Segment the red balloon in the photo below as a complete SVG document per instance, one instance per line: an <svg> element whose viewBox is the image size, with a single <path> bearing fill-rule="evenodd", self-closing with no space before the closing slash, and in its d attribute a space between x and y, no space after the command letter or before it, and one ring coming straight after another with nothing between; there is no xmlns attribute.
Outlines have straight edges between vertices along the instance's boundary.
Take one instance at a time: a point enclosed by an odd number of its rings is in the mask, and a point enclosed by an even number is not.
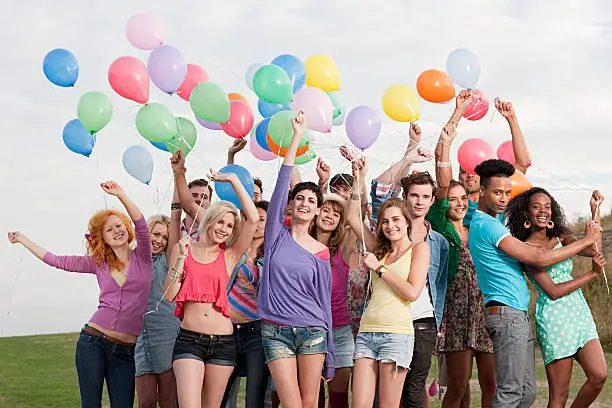
<svg viewBox="0 0 612 408"><path fill-rule="evenodd" d="M236 138L243 138L248 135L252 128L254 123L254 115L248 104L241 100L232 100L230 103L230 117L227 122L221 123L221 127L224 132L230 136Z"/></svg>
<svg viewBox="0 0 612 408"><path fill-rule="evenodd" d="M458 161L462 169L472 174L476 174L474 170L476 166L487 160L496 158L495 151L484 139L474 138L473 139L469 139L462 143L458 150Z"/></svg>
<svg viewBox="0 0 612 408"><path fill-rule="evenodd" d="M194 88L201 83L210 81L207 74L202 68L197 65L193 64L187 64L187 72L185 78L183 82L176 92L179 97L189 102L191 93Z"/></svg>
<svg viewBox="0 0 612 408"><path fill-rule="evenodd" d="M125 98L145 105L149 99L150 81L148 72L145 66L141 61L134 57L128 56L117 58L110 66L108 73L108 80L112 88L116 93Z"/></svg>
<svg viewBox="0 0 612 408"><path fill-rule="evenodd" d="M498 147L497 153L497 157L502 160L504 160L508 162L513 165L515 165L516 161L513 148L512 141L508 141L503 143Z"/></svg>
<svg viewBox="0 0 612 408"><path fill-rule="evenodd" d="M489 108L489 102L485 95L482 91L478 90L472 90L472 96L471 101L468 107L464 113L463 117L469 120L475 121L480 119L484 117L487 113Z"/></svg>

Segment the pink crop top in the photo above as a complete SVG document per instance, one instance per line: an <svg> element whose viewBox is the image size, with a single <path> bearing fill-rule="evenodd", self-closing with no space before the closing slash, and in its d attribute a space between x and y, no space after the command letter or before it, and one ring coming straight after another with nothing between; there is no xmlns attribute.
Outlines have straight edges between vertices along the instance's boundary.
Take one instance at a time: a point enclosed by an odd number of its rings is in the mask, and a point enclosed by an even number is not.
<svg viewBox="0 0 612 408"><path fill-rule="evenodd" d="M175 299L176 306L174 314L182 320L184 315L184 302L212 303L225 317L230 318L228 298L226 288L229 281L229 277L227 272L224 254L224 249L221 249L218 256L213 262L207 263L201 263L194 259L189 248L183 267L184 272L182 285Z"/></svg>

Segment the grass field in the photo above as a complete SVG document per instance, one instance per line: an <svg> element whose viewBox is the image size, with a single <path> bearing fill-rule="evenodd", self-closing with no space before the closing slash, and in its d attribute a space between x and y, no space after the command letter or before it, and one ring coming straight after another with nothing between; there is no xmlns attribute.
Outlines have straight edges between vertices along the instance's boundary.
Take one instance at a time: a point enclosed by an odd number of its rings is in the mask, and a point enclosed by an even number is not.
<svg viewBox="0 0 612 408"><path fill-rule="evenodd" d="M76 407L80 406L76 373L74 366L74 356L77 334L56 334L35 336L0 338L0 353L2 357L0 367L0 408L26 408ZM542 361L538 354L537 359L538 398L534 407L545 407L547 400L547 382ZM574 397L585 376L579 366L575 365L572 379L570 399ZM612 407L612 386L607 385L594 407ZM472 407L480 407L480 399L477 381L472 380ZM612 367L612 353L606 353L608 367ZM432 398L430 407L439 407L441 402ZM108 400L105 394L102 406L109 407ZM435 378L437 369L433 363L431 374ZM243 397L238 401L244 401Z"/></svg>

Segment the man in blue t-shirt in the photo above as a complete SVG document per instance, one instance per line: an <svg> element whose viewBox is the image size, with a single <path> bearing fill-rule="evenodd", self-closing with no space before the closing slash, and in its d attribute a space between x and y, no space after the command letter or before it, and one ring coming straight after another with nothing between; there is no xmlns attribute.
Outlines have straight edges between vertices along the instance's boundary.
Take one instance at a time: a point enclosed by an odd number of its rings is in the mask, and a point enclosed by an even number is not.
<svg viewBox="0 0 612 408"><path fill-rule="evenodd" d="M486 326L494 345L497 385L497 392L493 402L493 407L530 407L534 401L536 393L534 345L527 312L530 301L530 294L521 267L521 263L533 265L540 268L551 266L577 254L594 243L600 233L599 227L593 223L588 224L584 238L561 248L549 250L539 250L513 237L496 215L504 213L510 197L511 189L510 177L516 169L510 164L502 160L487 160L475 168L476 172L480 177L480 197L478 208L471 221L468 242L476 270L480 288L485 297L486 315Z"/></svg>

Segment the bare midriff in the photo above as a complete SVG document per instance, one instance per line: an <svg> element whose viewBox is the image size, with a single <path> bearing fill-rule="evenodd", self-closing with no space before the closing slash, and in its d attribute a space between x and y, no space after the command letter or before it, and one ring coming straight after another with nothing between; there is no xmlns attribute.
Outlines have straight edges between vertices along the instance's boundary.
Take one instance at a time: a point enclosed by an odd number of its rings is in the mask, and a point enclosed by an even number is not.
<svg viewBox="0 0 612 408"><path fill-rule="evenodd" d="M138 337L137 335L132 335L119 332L110 330L88 321L87 325L92 327L109 336L118 340L128 343L136 344Z"/></svg>
<svg viewBox="0 0 612 408"><path fill-rule="evenodd" d="M200 333L215 335L227 335L233 333L233 326L230 318L224 316L219 309L211 303L189 302L185 302L184 307L184 314L180 326L184 329Z"/></svg>

